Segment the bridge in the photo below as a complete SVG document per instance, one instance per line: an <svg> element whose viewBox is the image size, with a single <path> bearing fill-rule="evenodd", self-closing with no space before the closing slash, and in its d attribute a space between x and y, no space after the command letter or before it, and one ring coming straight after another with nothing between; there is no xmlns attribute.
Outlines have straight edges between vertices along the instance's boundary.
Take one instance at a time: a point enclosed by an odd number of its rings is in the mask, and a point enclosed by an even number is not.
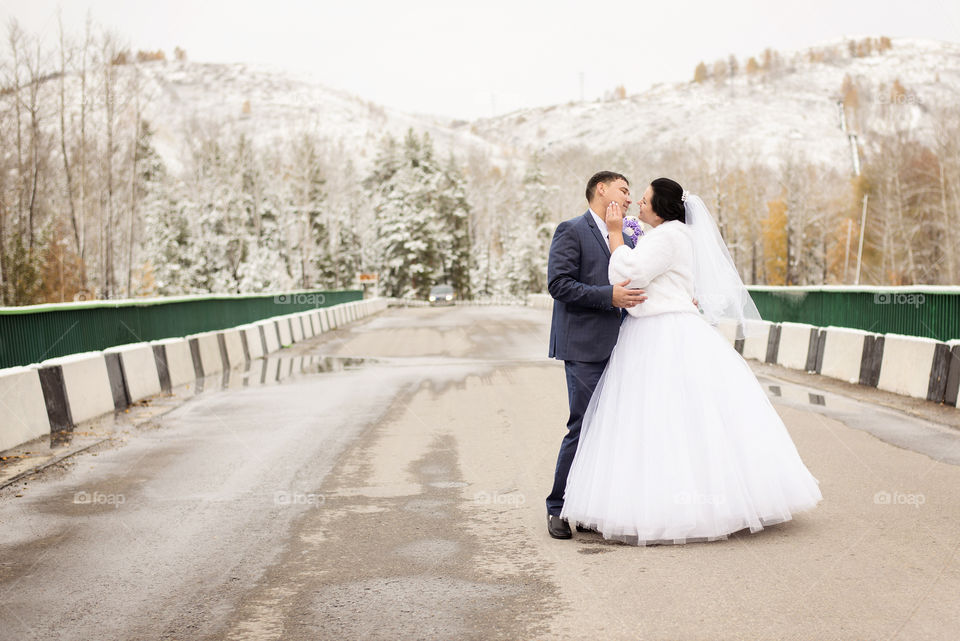
<svg viewBox="0 0 960 641"><path fill-rule="evenodd" d="M761 335L730 344L747 358L824 493L821 506L786 523L709 544L636 548L607 542L594 533L576 533L570 542L547 536L543 505L567 416L563 364L546 359L550 301L534 297L525 305L426 307L351 295L279 309L261 301L239 303L220 318L212 301L176 301L209 309L147 322L145 310L96 311L105 326L109 314L121 313L131 336L103 338L114 345L75 345L84 355L48 354L34 364L8 363L0 378L2 429L8 443L0 470L0 639L97 639L712 638L954 639L960 626L960 530L960 413L956 406L956 342L929 318L927 335L903 336L882 327L834 327L832 318L774 317ZM776 293L781 302L757 301L767 319L776 303L795 315L816 296ZM16 339L24 359L37 359L29 344L33 325Z"/></svg>

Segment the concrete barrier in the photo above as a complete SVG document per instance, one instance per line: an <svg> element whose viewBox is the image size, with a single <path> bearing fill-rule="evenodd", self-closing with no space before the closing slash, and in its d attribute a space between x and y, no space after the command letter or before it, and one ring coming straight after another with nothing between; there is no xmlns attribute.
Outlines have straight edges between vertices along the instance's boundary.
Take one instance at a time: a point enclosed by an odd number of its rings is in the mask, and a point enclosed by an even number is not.
<svg viewBox="0 0 960 641"><path fill-rule="evenodd" d="M272 370L263 357L296 340L302 340L351 321L362 319L388 307L388 300L374 299L290 314L219 331L204 332L188 336L113 347L101 352L89 352L50 359L34 366L0 369L0 450L8 449L53 431L72 428L78 424L126 407L131 403L195 382L197 378L231 370L227 385L237 386L261 382L273 372L275 381L312 367L313 360L280 359ZM258 357L262 362L245 377L240 367Z"/></svg>
<svg viewBox="0 0 960 641"><path fill-rule="evenodd" d="M127 403L132 403L159 394L162 390L154 351L151 344L144 342L113 347L103 351L104 355L115 354L119 355Z"/></svg>
<svg viewBox="0 0 960 641"><path fill-rule="evenodd" d="M51 429L68 429L79 423L113 412L117 407L115 396L123 393L121 380L117 382L117 374L111 375L108 371L106 358L103 352L86 352L50 359L38 364L48 415L53 411Z"/></svg>
<svg viewBox="0 0 960 641"><path fill-rule="evenodd" d="M947 346L934 339L893 334L885 334L882 361L877 387L883 390L918 398L939 402L943 400L943 391L946 386L946 374L942 371L947 364Z"/></svg>
<svg viewBox="0 0 960 641"><path fill-rule="evenodd" d="M300 314L301 321L303 325L305 339L314 337L317 333L313 324L313 319L314 315L312 311L307 311Z"/></svg>
<svg viewBox="0 0 960 641"><path fill-rule="evenodd" d="M217 332L210 331L192 335L187 337L191 342L191 347L198 378L212 375L223 371L224 364Z"/></svg>
<svg viewBox="0 0 960 641"><path fill-rule="evenodd" d="M776 361L778 365L797 370L806 370L811 349L816 350L816 338L819 331L817 327L807 324L784 322L780 324L779 346Z"/></svg>
<svg viewBox="0 0 960 641"><path fill-rule="evenodd" d="M290 314L285 317L290 323L292 340L294 343L303 341L304 339L303 325L299 314Z"/></svg>
<svg viewBox="0 0 960 641"><path fill-rule="evenodd" d="M225 353L226 357L225 366L229 368L235 368L245 363L247 359L243 345L243 341L242 330L235 328L220 331L225 349Z"/></svg>
<svg viewBox="0 0 960 641"><path fill-rule="evenodd" d="M171 338L155 341L151 344L156 348L163 348L170 388L166 391L194 382L196 378L196 372L191 352L189 339L184 338Z"/></svg>
<svg viewBox="0 0 960 641"><path fill-rule="evenodd" d="M736 342L737 324L735 321L725 320L721 320L718 324L713 327L719 333L732 345Z"/></svg>
<svg viewBox="0 0 960 641"><path fill-rule="evenodd" d="M762 362L766 362L769 344L770 332L774 324L767 321L753 321L748 323L746 327L747 335L744 340L743 352L742 353L744 358L758 360Z"/></svg>
<svg viewBox="0 0 960 641"><path fill-rule="evenodd" d="M265 343L265 352L264 356L268 355L280 349L280 340L276 322L272 319L265 319L267 320L258 321L253 324L261 330L262 339Z"/></svg>
<svg viewBox="0 0 960 641"><path fill-rule="evenodd" d="M51 429L37 367L15 367L0 370L0 410L4 419L0 423L0 451L6 450L49 433Z"/></svg>
<svg viewBox="0 0 960 641"><path fill-rule="evenodd" d="M856 329L837 327L827 327L822 330L824 335L822 339L822 355L817 357L818 362L814 372L851 383L856 383L860 382L865 340L872 335L865 331Z"/></svg>
<svg viewBox="0 0 960 641"><path fill-rule="evenodd" d="M948 341L947 345L949 350L948 363L947 369L948 373L944 401L946 404L960 407L960 339Z"/></svg>
<svg viewBox="0 0 960 641"><path fill-rule="evenodd" d="M247 354L250 360L254 360L263 356L265 352L260 327L254 324L248 324L240 328L246 340L247 348Z"/></svg>
<svg viewBox="0 0 960 641"><path fill-rule="evenodd" d="M292 335L292 330L289 321L286 317L278 317L273 320L276 325L279 338L279 342L282 347L287 347L293 344Z"/></svg>

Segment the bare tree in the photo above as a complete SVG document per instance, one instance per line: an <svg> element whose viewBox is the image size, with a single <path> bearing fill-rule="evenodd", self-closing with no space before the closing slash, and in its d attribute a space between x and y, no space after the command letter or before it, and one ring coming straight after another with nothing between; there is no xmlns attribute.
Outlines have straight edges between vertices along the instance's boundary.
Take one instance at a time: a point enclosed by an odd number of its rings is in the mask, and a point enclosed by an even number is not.
<svg viewBox="0 0 960 641"><path fill-rule="evenodd" d="M87 131L88 91L87 82L88 78L87 67L93 43L92 17L89 11L86 18L83 44L81 48L81 63L79 73L80 87L79 120L79 193L78 198L80 214L80 224L78 252L81 266L80 285L83 290L88 290L86 265L87 257L87 245L86 238L88 178L87 161Z"/></svg>
<svg viewBox="0 0 960 641"><path fill-rule="evenodd" d="M115 152L117 83L117 70L114 61L120 50L115 36L109 30L101 36L102 95L104 103L104 116L105 148L103 152L105 191L106 220L100 225L103 275L103 298L112 298L116 293L114 266L114 233L115 223L114 178L113 157Z"/></svg>
<svg viewBox="0 0 960 641"><path fill-rule="evenodd" d="M28 209L27 229L28 241L28 252L32 258L35 242L35 232L37 213L37 202L41 168L41 147L42 143L40 90L43 80L41 52L41 43L38 37L35 41L36 49L32 55L27 48L25 61L27 69L28 85L26 108L30 118L30 145L31 149L30 190Z"/></svg>
<svg viewBox="0 0 960 641"><path fill-rule="evenodd" d="M133 123L130 159L130 194L128 218L127 247L127 263L126 296L130 297L132 293L133 270L135 237L135 223L137 214L138 192L137 188L138 178L138 164L140 148L139 141L141 130L142 111L141 104L141 83L139 66L133 65L129 86L133 102Z"/></svg>
<svg viewBox="0 0 960 641"><path fill-rule="evenodd" d="M17 233L23 233L23 195L25 190L24 181L24 173L22 129L22 108L20 70L21 49L24 36L16 20L12 19L8 25L8 40L11 56L11 70L9 76L9 84L14 108L16 149L16 171Z"/></svg>
<svg viewBox="0 0 960 641"><path fill-rule="evenodd" d="M68 151L66 117L67 112L66 99L66 81L68 73L68 61L75 53L72 48L68 52L62 20L62 15L58 12L59 41L60 51L59 113L61 152L63 161L66 196L68 204L76 251L80 259L78 267L80 271L78 275L81 287L85 289L86 278L83 257L83 229L82 206L78 215L73 176L74 170L71 164Z"/></svg>

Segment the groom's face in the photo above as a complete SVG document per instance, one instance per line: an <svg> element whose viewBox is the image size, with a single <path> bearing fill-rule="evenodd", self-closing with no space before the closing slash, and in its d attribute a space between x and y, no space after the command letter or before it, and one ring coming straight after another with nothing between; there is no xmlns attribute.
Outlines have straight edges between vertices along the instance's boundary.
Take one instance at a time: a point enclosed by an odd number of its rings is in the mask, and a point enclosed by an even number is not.
<svg viewBox="0 0 960 641"><path fill-rule="evenodd" d="M603 212L611 202L617 202L621 208L622 212L625 214L631 202L629 185L622 179L619 178L608 183L600 183L597 188L602 200Z"/></svg>

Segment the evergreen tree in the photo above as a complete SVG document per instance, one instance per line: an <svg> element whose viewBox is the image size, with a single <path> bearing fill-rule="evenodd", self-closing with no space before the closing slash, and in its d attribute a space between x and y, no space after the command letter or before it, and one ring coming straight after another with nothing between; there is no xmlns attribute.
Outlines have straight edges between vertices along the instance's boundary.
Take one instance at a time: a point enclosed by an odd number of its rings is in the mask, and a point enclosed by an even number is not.
<svg viewBox="0 0 960 641"><path fill-rule="evenodd" d="M437 279L452 286L460 299L471 299L470 266L470 208L466 194L466 183L451 154L440 178L440 187L437 193L437 209L442 219L442 236L440 240L440 271Z"/></svg>
<svg viewBox="0 0 960 641"><path fill-rule="evenodd" d="M465 199L453 193L442 193L452 185L449 173L441 172L434 159L432 143L427 134L420 138L410 129L400 149L389 137L382 145L375 167L365 184L375 191L375 225L377 230L376 255L383 290L388 296L426 298L430 288L442 278L456 276L462 283L466 280L467 262L461 262L460 255L465 253L465 234L463 221L467 214ZM447 208L451 222L446 221L442 207Z"/></svg>
<svg viewBox="0 0 960 641"><path fill-rule="evenodd" d="M137 142L138 167L137 190L142 197L140 208L144 222L144 257L154 282L155 293L161 295L174 295L193 291L195 262L190 252L192 238L189 221L190 202L184 193L170 192L166 167L151 143L153 134L148 123L143 120Z"/></svg>

